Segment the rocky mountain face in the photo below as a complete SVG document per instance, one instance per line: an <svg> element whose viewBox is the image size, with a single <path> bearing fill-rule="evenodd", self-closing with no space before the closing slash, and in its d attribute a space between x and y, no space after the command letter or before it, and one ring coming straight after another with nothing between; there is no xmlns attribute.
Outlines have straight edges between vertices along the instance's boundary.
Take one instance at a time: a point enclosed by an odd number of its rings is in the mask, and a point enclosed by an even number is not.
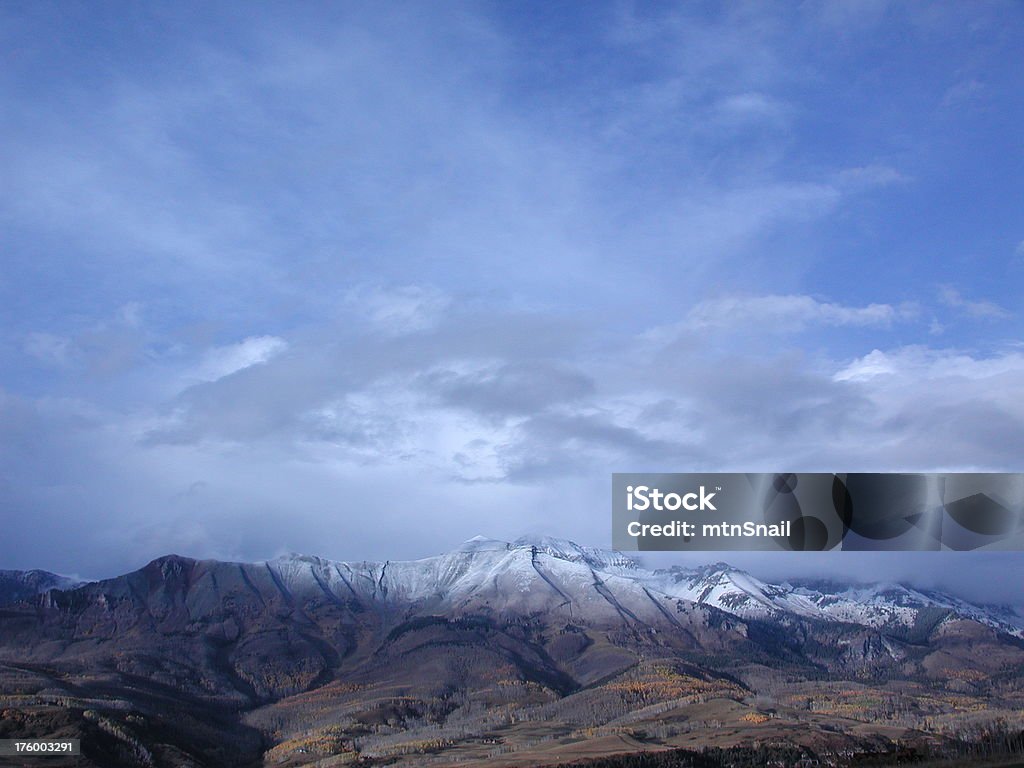
<svg viewBox="0 0 1024 768"><path fill-rule="evenodd" d="M304 765L307 755L346 755L381 761L434 752L469 749L467 738L493 765L510 737L525 720L579 729L610 728L638 711L714 701L739 718L741 703L788 685L848 679L863 685L901 680L922 686L939 685L984 698L1015 696L1024 663L1021 621L1012 610L971 605L952 596L893 585L871 587L803 583L769 584L721 563L696 569L646 570L622 554L545 538L504 542L478 537L441 556L408 562L339 562L297 555L259 563L232 563L165 556L128 575L75 587L38 576L11 575L0 612L0 708L17 704L20 734L59 714L69 731L102 733L126 765L241 765L269 759ZM858 743L880 734L837 734L811 721L792 736Z"/></svg>

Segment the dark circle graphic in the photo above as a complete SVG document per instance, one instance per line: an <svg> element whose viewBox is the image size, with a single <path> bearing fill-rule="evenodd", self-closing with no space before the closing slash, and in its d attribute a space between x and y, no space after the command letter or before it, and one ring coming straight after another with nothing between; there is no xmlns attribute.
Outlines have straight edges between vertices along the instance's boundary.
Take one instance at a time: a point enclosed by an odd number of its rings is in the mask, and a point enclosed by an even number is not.
<svg viewBox="0 0 1024 768"><path fill-rule="evenodd" d="M1018 515L984 493L979 493L945 504L946 510L957 523L973 532L986 535L994 535L1007 534L1015 530L1018 522Z"/></svg>
<svg viewBox="0 0 1024 768"><path fill-rule="evenodd" d="M843 535L851 527L853 510L853 505L851 496L846 485L837 474L833 479L832 492L833 504L836 511L843 524Z"/></svg>
<svg viewBox="0 0 1024 768"><path fill-rule="evenodd" d="M822 551L827 547L829 535L826 525L819 518L808 516L804 516L793 521L788 541L791 549L798 551Z"/></svg>
<svg viewBox="0 0 1024 768"><path fill-rule="evenodd" d="M792 493L796 487L798 482L797 474L791 473L780 473L774 475L772 483L775 490L779 493Z"/></svg>
<svg viewBox="0 0 1024 768"><path fill-rule="evenodd" d="M786 494L778 494L764 501L763 518L768 525L777 525L797 520L803 513L801 507L795 496Z"/></svg>
<svg viewBox="0 0 1024 768"><path fill-rule="evenodd" d="M926 510L926 477L922 475L900 474L849 474L845 480L847 499L850 503L845 515L840 513L849 529L865 539L884 540L895 538L909 531ZM833 499L835 503L837 487L833 486Z"/></svg>

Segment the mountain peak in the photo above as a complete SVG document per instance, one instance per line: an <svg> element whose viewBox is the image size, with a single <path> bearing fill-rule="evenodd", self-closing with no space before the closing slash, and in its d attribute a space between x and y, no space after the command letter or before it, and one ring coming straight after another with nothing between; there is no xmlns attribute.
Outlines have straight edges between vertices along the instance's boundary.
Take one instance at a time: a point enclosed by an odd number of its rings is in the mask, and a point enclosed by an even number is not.
<svg viewBox="0 0 1024 768"><path fill-rule="evenodd" d="M717 562L697 567L695 570L707 574L719 573L722 574L747 574L747 572L724 561L717 561Z"/></svg>
<svg viewBox="0 0 1024 768"><path fill-rule="evenodd" d="M26 571L0 570L0 605L31 599L38 595L53 589L62 590L72 589L84 583L81 579L74 578L36 569Z"/></svg>
<svg viewBox="0 0 1024 768"><path fill-rule="evenodd" d="M674 565L666 569L660 569L656 572L663 573L669 573L682 576L705 578L712 576L719 575L731 576L732 574L750 576L747 572L730 564L723 561L693 566L688 566Z"/></svg>
<svg viewBox="0 0 1024 768"><path fill-rule="evenodd" d="M310 555L294 552L289 552L275 558L268 562L277 563L305 563L317 565L333 562L329 560L315 555Z"/></svg>
<svg viewBox="0 0 1024 768"><path fill-rule="evenodd" d="M614 569L624 569L635 570L639 567L637 561L622 553L615 550L583 546L570 540L547 536L525 535L513 542L514 547L534 547L538 551L561 560L584 563L592 568L601 570Z"/></svg>
<svg viewBox="0 0 1024 768"><path fill-rule="evenodd" d="M165 573L172 571L178 571L193 567L198 560L172 553L158 557L146 564L141 570L145 572L154 571L159 571Z"/></svg>
<svg viewBox="0 0 1024 768"><path fill-rule="evenodd" d="M481 535L477 535L462 543L455 551L462 552L498 551L511 549L511 545L507 542L502 540L494 539Z"/></svg>

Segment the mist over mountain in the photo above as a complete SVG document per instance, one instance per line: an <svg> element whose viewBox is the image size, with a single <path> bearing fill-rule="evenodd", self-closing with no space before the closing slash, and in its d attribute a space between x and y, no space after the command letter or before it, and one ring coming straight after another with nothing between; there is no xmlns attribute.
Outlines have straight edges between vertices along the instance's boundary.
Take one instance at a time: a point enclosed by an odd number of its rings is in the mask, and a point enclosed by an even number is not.
<svg viewBox="0 0 1024 768"><path fill-rule="evenodd" d="M40 570L21 571L13 570L0 570L0 605L28 599L37 594L53 589L66 590L82 584L82 580L55 574Z"/></svg>

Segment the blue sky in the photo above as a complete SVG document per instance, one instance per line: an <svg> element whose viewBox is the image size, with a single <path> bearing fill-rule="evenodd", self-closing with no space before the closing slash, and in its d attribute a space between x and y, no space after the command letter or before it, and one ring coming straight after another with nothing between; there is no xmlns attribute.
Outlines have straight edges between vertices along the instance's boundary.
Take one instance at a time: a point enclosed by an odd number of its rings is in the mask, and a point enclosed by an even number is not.
<svg viewBox="0 0 1024 768"><path fill-rule="evenodd" d="M4 518L3 565L101 574L126 569L165 552L250 559L296 550L343 558L415 557L437 552L477 533L508 537L539 530L600 545L609 541L608 476L611 471L1024 469L1024 358L1021 293L1024 276L1024 67L1024 6L1010 2L906 4L871 2L632 4L523 3L375 4L6 3L0 10L0 510Z"/></svg>

